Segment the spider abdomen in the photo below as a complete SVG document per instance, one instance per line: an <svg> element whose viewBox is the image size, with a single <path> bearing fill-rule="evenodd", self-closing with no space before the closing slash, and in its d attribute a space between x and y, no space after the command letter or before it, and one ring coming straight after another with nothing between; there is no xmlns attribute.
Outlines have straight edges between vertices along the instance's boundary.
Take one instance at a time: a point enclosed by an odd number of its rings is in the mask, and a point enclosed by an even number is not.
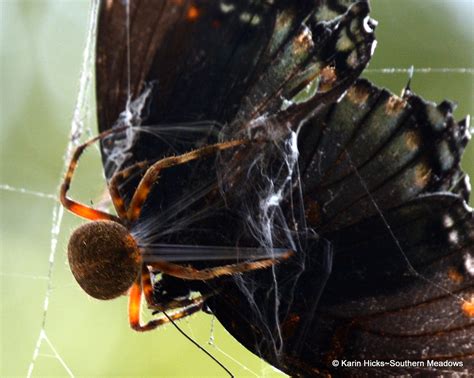
<svg viewBox="0 0 474 378"><path fill-rule="evenodd" d="M141 262L140 252L136 242L127 229L117 222L104 220L86 223L75 230L70 239L68 246L68 257L71 270L75 278L84 291L96 299L112 299L119 296L129 289L139 273Z"/></svg>

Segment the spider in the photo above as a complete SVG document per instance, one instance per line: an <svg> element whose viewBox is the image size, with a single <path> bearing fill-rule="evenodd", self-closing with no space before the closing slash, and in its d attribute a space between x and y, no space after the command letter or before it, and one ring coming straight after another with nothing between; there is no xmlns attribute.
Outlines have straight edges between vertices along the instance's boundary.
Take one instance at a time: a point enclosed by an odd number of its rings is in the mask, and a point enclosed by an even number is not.
<svg viewBox="0 0 474 378"><path fill-rule="evenodd" d="M129 298L129 323L133 330L140 331L151 330L165 323L186 317L202 309L206 298L201 295L192 299L177 299L164 308L153 296L153 285L149 271L158 272L185 280L209 280L225 275L232 275L258 269L266 268L290 256L293 251L288 251L277 257L207 268L201 270L163 260L156 260L145 264L142 254L137 242L130 232L131 225L139 219L141 211L153 185L157 183L160 171L178 165L185 164L193 160L208 157L220 151L246 145L249 141L233 140L205 146L177 156L166 157L151 164L146 161L136 163L114 174L109 183L108 187L117 216L98 210L73 200L67 196L74 173L81 155L87 147L112 133L123 131L125 127L108 130L78 146L73 154L60 191L60 199L63 206L74 214L92 221L77 228L70 237L68 248L68 257L71 270L75 278L84 291L94 298L103 300L112 299L128 292ZM135 171L147 169L137 187L127 208L118 190L118 185ZM142 325L140 315L142 293L149 307L164 311L170 309L178 309L169 316L154 319Z"/></svg>

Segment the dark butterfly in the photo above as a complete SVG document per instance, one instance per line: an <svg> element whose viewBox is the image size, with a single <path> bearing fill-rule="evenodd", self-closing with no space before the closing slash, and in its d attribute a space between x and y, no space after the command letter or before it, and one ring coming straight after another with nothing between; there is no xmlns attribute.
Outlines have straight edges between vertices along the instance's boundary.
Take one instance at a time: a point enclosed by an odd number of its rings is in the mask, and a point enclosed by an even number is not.
<svg viewBox="0 0 474 378"><path fill-rule="evenodd" d="M437 106L424 101L406 89L402 99L357 78L370 59L374 45L373 26L367 1L336 0L318 1L193 1L106 1L101 4L97 48L97 93L99 128L102 133L101 148L108 183L121 171L116 195L124 201L117 211L126 214L139 203L139 214L126 224L136 242L145 266L152 267L152 281L142 283L149 303L156 312L178 309L176 319L201 308L212 312L243 345L290 375L361 374L364 368L333 367L332 360L428 360L451 359L465 363L461 368L445 367L445 371L465 369L473 364L472 323L472 247L474 238L472 212L466 206L470 189L458 163L469 136L466 123L452 120L452 105L446 102ZM150 180L144 202L133 198L148 167L161 159L219 145L230 140L251 140L244 145L233 145L214 158L215 147L203 158L161 171L159 181ZM183 279L173 270L216 271L224 267L260 263L256 269L229 270L211 279ZM126 283L118 274L111 282L111 297L128 289L141 267L134 264ZM391 366L379 370L366 366L369 373L414 373L431 369ZM89 287L94 291L104 276ZM283 259L288 249L294 255Z"/></svg>

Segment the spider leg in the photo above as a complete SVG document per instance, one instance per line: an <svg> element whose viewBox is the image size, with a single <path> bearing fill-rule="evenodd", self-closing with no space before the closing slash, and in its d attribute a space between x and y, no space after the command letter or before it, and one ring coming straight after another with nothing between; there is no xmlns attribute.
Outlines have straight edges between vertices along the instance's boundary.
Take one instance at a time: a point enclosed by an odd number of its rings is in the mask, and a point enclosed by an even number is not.
<svg viewBox="0 0 474 378"><path fill-rule="evenodd" d="M112 177L108 185L109 192L113 203L119 218L126 219L127 215L127 212L124 201L122 197L118 188L119 184L124 181L128 178L135 172L143 169L149 166L149 164L147 161L143 161L134 164L122 170L115 173Z"/></svg>
<svg viewBox="0 0 474 378"><path fill-rule="evenodd" d="M143 325L141 324L140 315L141 305L142 287L143 271L137 278L130 290L129 297L129 322L132 329L142 332L151 330L169 322L171 321L166 317L154 319ZM168 316L172 320L178 320L191 315L196 312L202 309L204 301L203 297L199 297L194 299L191 304ZM149 280L149 273L148 278Z"/></svg>
<svg viewBox="0 0 474 378"><path fill-rule="evenodd" d="M147 198L153 184L158 180L160 171L164 169L183 164L196 159L209 156L219 151L235 147L247 142L239 139L234 141L231 141L208 145L181 155L164 158L156 162L148 168L145 174L142 178L134 194L129 207L127 215L128 221L132 222L138 219L143 205Z"/></svg>
<svg viewBox="0 0 474 378"><path fill-rule="evenodd" d="M60 191L60 201L65 208L79 216L91 220L112 220L121 223L120 219L117 217L108 213L101 211L75 201L71 199L67 196L75 170L76 169L80 158L85 149L97 141L112 133L123 131L124 127L120 128L112 129L106 131L78 146L74 151Z"/></svg>
<svg viewBox="0 0 474 378"><path fill-rule="evenodd" d="M264 269L288 258L293 255L293 251L289 250L281 256L277 258L270 258L257 261L232 264L210 268L207 268L199 270L194 268L165 261L156 261L149 264L149 265L165 274L178 278L186 280L208 280L225 275L231 275L259 269Z"/></svg>
<svg viewBox="0 0 474 378"><path fill-rule="evenodd" d="M142 290L149 307L154 307L153 286L151 280L150 272L145 264L142 264L141 282L142 286Z"/></svg>

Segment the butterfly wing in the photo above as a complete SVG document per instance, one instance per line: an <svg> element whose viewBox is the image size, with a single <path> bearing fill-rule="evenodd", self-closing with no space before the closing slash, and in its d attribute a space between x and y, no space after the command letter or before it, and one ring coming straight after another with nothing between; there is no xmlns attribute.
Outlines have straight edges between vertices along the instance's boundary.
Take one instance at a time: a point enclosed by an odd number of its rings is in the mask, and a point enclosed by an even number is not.
<svg viewBox="0 0 474 378"><path fill-rule="evenodd" d="M104 131L123 123L135 126L124 135L115 135L103 142L101 148L106 176L109 180L117 170L139 161L155 161L166 156L177 155L216 141L220 134L232 138L263 114L275 114L302 120L316 109L315 104L327 104L336 100L350 85L369 61L374 46L373 21L368 17L369 7L366 1L331 0L318 2L307 0L296 2L286 0L268 1L161 1L116 1L103 1L100 6L97 45L97 95L99 130ZM160 182L149 197L144 216L156 219L159 208L160 218L151 229L173 227L182 233L171 242L183 244L183 233L194 226L183 219L183 211L197 224L204 207L211 208L208 193L214 190L217 179L214 159L209 159L163 172ZM140 174L121 185L121 192L128 204ZM310 84L314 87L306 101L288 106L288 101ZM229 243L229 237L218 240L201 240L204 244ZM199 226L207 231L223 222L213 222L211 226ZM163 212L172 213L180 217L164 217Z"/></svg>
<svg viewBox="0 0 474 378"><path fill-rule="evenodd" d="M145 123L156 124L209 120L221 122L244 122L271 110L278 110L285 98L290 99L321 74L324 67L332 67L334 71L324 89L337 88L339 96L365 66L370 58L373 44L372 21L367 17L369 9L366 1L324 1L320 4L309 0L296 3L291 1L251 1L242 0L225 2L191 1L163 1L158 4L153 1L104 1L101 5L97 43L97 90L99 125L101 131L112 127L126 107L127 101L137 99L148 84L155 87L149 98L150 107Z"/></svg>
<svg viewBox="0 0 474 378"><path fill-rule="evenodd" d="M262 115L271 115L277 124L304 125L299 132L300 165L307 223L320 235L306 242L301 266L288 265L276 269L281 310L277 315L267 298L275 293L273 272L260 272L219 285L220 294L209 303L218 318L244 345L291 374L316 374L332 371L331 358L464 358L467 365L474 351L468 340L472 319L463 314L460 298L467 298L472 288L472 274L467 265L473 249L472 214L464 202L470 192L458 163L467 139L466 124L453 122L449 103L435 106L408 92L401 99L359 80L336 105L332 105L349 88L370 59L374 40L367 2L343 0L311 1L145 1L103 1L100 12L97 48L97 82L99 126L101 132L126 121L142 130L123 144L101 145L108 179L118 167L183 152L213 141L224 124L232 137ZM159 188L148 200L143 227L152 243L163 242L172 233L171 242L234 245L236 236L228 233L238 222L227 213L221 217L202 210L210 207L209 197L216 179L214 162L182 169L161 178ZM111 154L118 151L125 156L120 164L107 169ZM120 188L127 199L134 191L136 180ZM182 295L178 280L169 280ZM214 220L209 223L203 222L203 215ZM306 97L297 96L307 87ZM394 369L397 373L416 370Z"/></svg>
<svg viewBox="0 0 474 378"><path fill-rule="evenodd" d="M253 303L269 304L268 293L276 277L270 273L259 274L250 297L236 294L242 288L238 281L215 300L216 315L229 331L245 345L291 375L358 374L412 374L430 371L468 371L474 364L472 337L474 318L468 309L474 294L474 276L472 266L474 247L474 226L472 210L466 204L469 194L468 180L458 164L469 136L465 121L456 123L452 117L452 106L446 102L439 105L428 103L407 90L402 99L363 80L358 80L341 101L316 118L308 120L300 134L300 162L307 221L319 234L319 240L307 246L303 269L289 266L279 268L276 276L281 300L278 324L272 314L254 310ZM332 360L359 361L422 361L424 366L396 365L383 367L332 367ZM238 320L227 315L229 308L238 308ZM434 361L451 360L450 365L435 365ZM292 274L298 277L296 283L288 278ZM280 344L275 342L275 335L281 335Z"/></svg>

